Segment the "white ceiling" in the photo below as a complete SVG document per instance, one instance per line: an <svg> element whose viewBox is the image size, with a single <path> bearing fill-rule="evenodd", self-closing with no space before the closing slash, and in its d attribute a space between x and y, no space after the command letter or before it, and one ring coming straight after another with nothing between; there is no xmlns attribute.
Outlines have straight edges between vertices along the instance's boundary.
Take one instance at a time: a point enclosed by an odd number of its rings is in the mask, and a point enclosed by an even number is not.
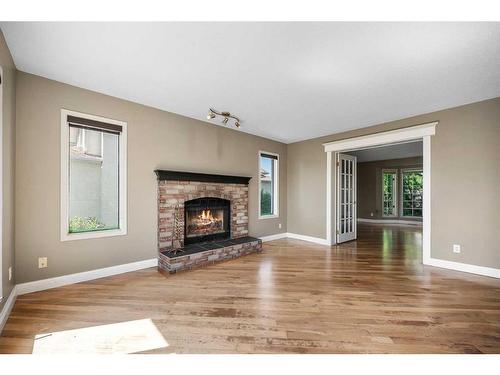
<svg viewBox="0 0 500 375"><path fill-rule="evenodd" d="M387 160L405 158L421 156L423 155L423 146L422 141L400 144L372 148L349 152L348 154L352 155L357 157L357 162L363 162L383 160Z"/></svg>
<svg viewBox="0 0 500 375"><path fill-rule="evenodd" d="M500 96L500 23L46 23L0 23L18 69L23 71L205 121L208 108L229 111L242 118L242 131L289 143L296 141L353 129Z"/></svg>

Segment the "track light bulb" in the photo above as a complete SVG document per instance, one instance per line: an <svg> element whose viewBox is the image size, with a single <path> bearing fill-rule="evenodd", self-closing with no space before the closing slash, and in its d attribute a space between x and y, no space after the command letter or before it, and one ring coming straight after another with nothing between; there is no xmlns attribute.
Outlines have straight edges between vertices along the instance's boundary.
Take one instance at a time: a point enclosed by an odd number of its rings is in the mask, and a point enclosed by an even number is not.
<svg viewBox="0 0 500 375"><path fill-rule="evenodd" d="M236 128L240 128L241 124L240 123L240 119L229 112L225 111L220 112L216 110L209 107L209 111L207 115L207 120L211 120L217 118L217 119L222 118L221 123L227 126L229 125L229 121L230 119Z"/></svg>

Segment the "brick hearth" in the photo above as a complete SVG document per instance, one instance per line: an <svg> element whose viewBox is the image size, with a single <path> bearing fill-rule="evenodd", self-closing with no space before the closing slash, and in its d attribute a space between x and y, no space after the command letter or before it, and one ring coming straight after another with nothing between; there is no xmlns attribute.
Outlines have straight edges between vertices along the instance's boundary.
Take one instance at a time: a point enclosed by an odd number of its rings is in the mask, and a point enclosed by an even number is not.
<svg viewBox="0 0 500 375"><path fill-rule="evenodd" d="M236 240L228 240L220 242L210 243L206 245L189 245L186 249L185 253L178 253L174 255L165 251L159 253L159 269L167 272L171 274L181 271L205 266L256 252L262 251L262 243L260 239L249 237L242 237ZM189 252L196 248L193 254Z"/></svg>

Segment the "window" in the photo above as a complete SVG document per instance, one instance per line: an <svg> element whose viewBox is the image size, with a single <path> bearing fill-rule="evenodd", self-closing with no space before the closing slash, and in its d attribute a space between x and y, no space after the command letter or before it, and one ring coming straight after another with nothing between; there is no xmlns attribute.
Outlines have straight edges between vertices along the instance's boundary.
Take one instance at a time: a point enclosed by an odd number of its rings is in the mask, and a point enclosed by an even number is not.
<svg viewBox="0 0 500 375"><path fill-rule="evenodd" d="M74 155L79 155L89 157L94 157L102 159L103 151L103 144L104 132L80 128L70 125L70 136L69 140L70 144L70 158Z"/></svg>
<svg viewBox="0 0 500 375"><path fill-rule="evenodd" d="M259 199L259 218L270 218L279 216L278 209L278 181L279 155L265 152L259 152L259 192L260 190Z"/></svg>
<svg viewBox="0 0 500 375"><path fill-rule="evenodd" d="M62 138L61 157L61 240L68 240L101 237L126 234L126 123L114 120L62 110L61 115Z"/></svg>
<svg viewBox="0 0 500 375"><path fill-rule="evenodd" d="M408 170L402 170L401 176L402 196L402 217L422 217L423 199L423 174L422 170L406 169Z"/></svg>
<svg viewBox="0 0 500 375"><path fill-rule="evenodd" d="M382 170L382 176L383 210L383 216L388 217L392 217L397 216L397 188L396 184L397 178L397 170Z"/></svg>

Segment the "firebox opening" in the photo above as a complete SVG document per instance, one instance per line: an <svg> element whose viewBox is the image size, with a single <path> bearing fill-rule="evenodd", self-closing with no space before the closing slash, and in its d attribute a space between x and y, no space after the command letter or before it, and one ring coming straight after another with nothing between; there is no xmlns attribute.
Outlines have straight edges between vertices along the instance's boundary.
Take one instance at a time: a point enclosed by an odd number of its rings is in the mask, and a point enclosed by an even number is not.
<svg viewBox="0 0 500 375"><path fill-rule="evenodd" d="M216 233L220 233L224 232L224 225L223 210L213 210L208 209L204 210L193 210L188 216L187 228L186 233L186 237L193 237L203 235Z"/></svg>
<svg viewBox="0 0 500 375"><path fill-rule="evenodd" d="M199 242L203 242L226 239L230 238L230 204L229 200L217 198L200 198L185 202L185 238L184 243L187 244Z"/></svg>

